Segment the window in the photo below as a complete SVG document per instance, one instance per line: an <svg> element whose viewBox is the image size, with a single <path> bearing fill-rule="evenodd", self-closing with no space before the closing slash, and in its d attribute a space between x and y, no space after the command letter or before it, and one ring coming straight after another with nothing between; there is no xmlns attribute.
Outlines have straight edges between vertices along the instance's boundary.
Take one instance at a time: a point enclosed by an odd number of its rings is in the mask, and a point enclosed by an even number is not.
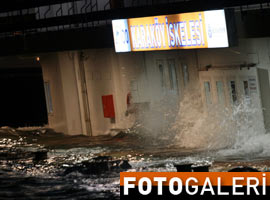
<svg viewBox="0 0 270 200"><path fill-rule="evenodd" d="M177 72L176 68L175 61L174 59L169 59L165 60L159 59L161 60L157 60L157 70L159 74L160 80L160 85L162 89L163 93L164 92L172 91L177 93L178 95L178 87Z"/></svg>
<svg viewBox="0 0 270 200"><path fill-rule="evenodd" d="M208 81L204 82L204 86L205 92L206 103L207 105L212 104L211 90L210 83L211 82Z"/></svg>
<svg viewBox="0 0 270 200"><path fill-rule="evenodd" d="M49 82L44 82L44 86L45 92L46 102L47 110L48 114L54 113L53 112L52 100L51 95L50 86Z"/></svg>
<svg viewBox="0 0 270 200"><path fill-rule="evenodd" d="M235 81L230 81L229 83L230 87L230 90L232 103L235 103L237 100L236 86Z"/></svg>
<svg viewBox="0 0 270 200"><path fill-rule="evenodd" d="M216 83L217 93L218 99L218 103L224 105L224 99L225 101L224 97L224 93L223 82L221 81L217 81Z"/></svg>
<svg viewBox="0 0 270 200"><path fill-rule="evenodd" d="M188 66L185 64L182 65L183 78L184 82L184 86L188 86L187 85L189 81L189 77Z"/></svg>
<svg viewBox="0 0 270 200"><path fill-rule="evenodd" d="M170 89L173 90L178 89L177 82L177 78L175 64L175 60L168 60L168 65L169 69L168 67L169 75L170 85Z"/></svg>
<svg viewBox="0 0 270 200"><path fill-rule="evenodd" d="M245 96L249 96L249 88L248 81L246 80L244 81L243 82L244 90L244 94Z"/></svg>
<svg viewBox="0 0 270 200"><path fill-rule="evenodd" d="M164 73L165 73L163 65L163 61L161 60L159 60L158 63L158 67L160 74L161 86L162 88L165 87L165 81L164 78L165 80Z"/></svg>

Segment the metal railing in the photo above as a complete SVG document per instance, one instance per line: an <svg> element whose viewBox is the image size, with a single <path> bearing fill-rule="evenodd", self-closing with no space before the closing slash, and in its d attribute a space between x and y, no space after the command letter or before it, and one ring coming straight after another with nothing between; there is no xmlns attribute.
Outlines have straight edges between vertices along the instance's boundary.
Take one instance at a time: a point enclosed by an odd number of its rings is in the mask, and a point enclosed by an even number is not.
<svg viewBox="0 0 270 200"><path fill-rule="evenodd" d="M100 26L111 24L112 14L108 11L117 9L128 8L146 7L164 4L184 3L190 6L191 4L196 2L196 0L121 0L47 0L12 0L15 2L17 1L22 3L17 5L3 6L2 7L0 2L0 37L6 37L39 33L39 32L56 31L75 29L82 29ZM247 8L251 8L248 4L240 5L243 0L227 1L223 0L224 5L230 5L230 2L234 2L234 5L238 5L238 9L242 12ZM262 3L258 4L260 9L267 7L269 8L269 2L266 3L262 0ZM207 2L212 0L206 0Z"/></svg>

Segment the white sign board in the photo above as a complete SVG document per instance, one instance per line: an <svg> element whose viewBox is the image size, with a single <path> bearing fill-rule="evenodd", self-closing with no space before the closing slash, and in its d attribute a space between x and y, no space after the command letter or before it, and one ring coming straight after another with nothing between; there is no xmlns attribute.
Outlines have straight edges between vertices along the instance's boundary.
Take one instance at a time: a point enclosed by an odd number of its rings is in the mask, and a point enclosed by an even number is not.
<svg viewBox="0 0 270 200"><path fill-rule="evenodd" d="M115 47L115 51L118 52L130 52L131 50L130 40L129 36L128 25L128 21L125 19L121 19L119 20L114 20L112 21L113 31L114 41Z"/></svg>
<svg viewBox="0 0 270 200"><path fill-rule="evenodd" d="M138 18L122 19L112 21L115 48L115 52L145 51L162 50L188 49L211 48L223 48L229 46L227 31L225 14L224 10L215 10L213 11L205 11L188 13L169 15L158 16Z"/></svg>

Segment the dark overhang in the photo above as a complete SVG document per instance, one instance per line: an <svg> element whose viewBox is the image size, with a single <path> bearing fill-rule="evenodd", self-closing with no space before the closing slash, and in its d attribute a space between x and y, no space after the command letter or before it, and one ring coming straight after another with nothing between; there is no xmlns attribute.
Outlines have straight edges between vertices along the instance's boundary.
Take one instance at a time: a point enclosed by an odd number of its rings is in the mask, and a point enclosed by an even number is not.
<svg viewBox="0 0 270 200"><path fill-rule="evenodd" d="M0 39L1 46L0 51L1 56L13 55L22 54L37 54L45 52L64 51L69 50L73 50L95 48L109 48L113 47L113 43L112 28L111 26L101 26L103 27L85 28L86 29L65 30L53 32L46 32L28 35L18 35L14 37L4 38Z"/></svg>
<svg viewBox="0 0 270 200"><path fill-rule="evenodd" d="M8 1L1 1L0 4L0 12L7 12L21 10L25 9L29 9L39 7L50 5L61 4L66 3L80 1L84 1L82 0L10 0Z"/></svg>
<svg viewBox="0 0 270 200"><path fill-rule="evenodd" d="M41 13L22 14L14 16L0 17L0 31L1 35L0 40L1 44L0 55L36 53L56 51L98 48L113 47L113 43L112 32L110 23L112 19L139 17L160 15L181 13L206 10L222 9L232 7L239 7L239 10L255 4L259 5L266 4L270 9L269 0L203 0L189 0L171 3L162 4L154 3L158 1L153 0L151 5L127 7L125 8L114 8L88 12L84 10L79 15L72 12L68 15L57 15L57 17L46 17L37 18L36 16ZM243 12L243 23L247 31L247 36L258 37L261 35L266 36L270 36L270 29L262 25L270 18L270 10L265 8L260 10ZM81 1L86 2L85 0L10 0L8 4L0 3L0 12L12 11L65 3ZM257 23L254 17L262 20L262 23ZM255 30L261 30L260 34ZM256 29L254 26L261 26ZM35 12L40 12L37 8Z"/></svg>

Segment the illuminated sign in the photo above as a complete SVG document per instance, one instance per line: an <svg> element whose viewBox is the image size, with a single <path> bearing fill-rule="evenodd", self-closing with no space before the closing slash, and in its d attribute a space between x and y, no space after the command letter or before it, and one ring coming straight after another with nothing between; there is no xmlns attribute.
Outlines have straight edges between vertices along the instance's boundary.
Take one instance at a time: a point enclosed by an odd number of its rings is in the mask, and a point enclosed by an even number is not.
<svg viewBox="0 0 270 200"><path fill-rule="evenodd" d="M150 17L115 20L112 21L115 46L116 52L145 51L161 50L182 49L211 48L229 47L225 15L224 10L215 10L213 11L208 11L188 13L172 15Z"/></svg>
<svg viewBox="0 0 270 200"><path fill-rule="evenodd" d="M130 52L131 50L130 40L129 38L128 21L125 19L122 19L118 20L113 20L112 23L113 27L113 31L115 47L115 51L118 52Z"/></svg>

